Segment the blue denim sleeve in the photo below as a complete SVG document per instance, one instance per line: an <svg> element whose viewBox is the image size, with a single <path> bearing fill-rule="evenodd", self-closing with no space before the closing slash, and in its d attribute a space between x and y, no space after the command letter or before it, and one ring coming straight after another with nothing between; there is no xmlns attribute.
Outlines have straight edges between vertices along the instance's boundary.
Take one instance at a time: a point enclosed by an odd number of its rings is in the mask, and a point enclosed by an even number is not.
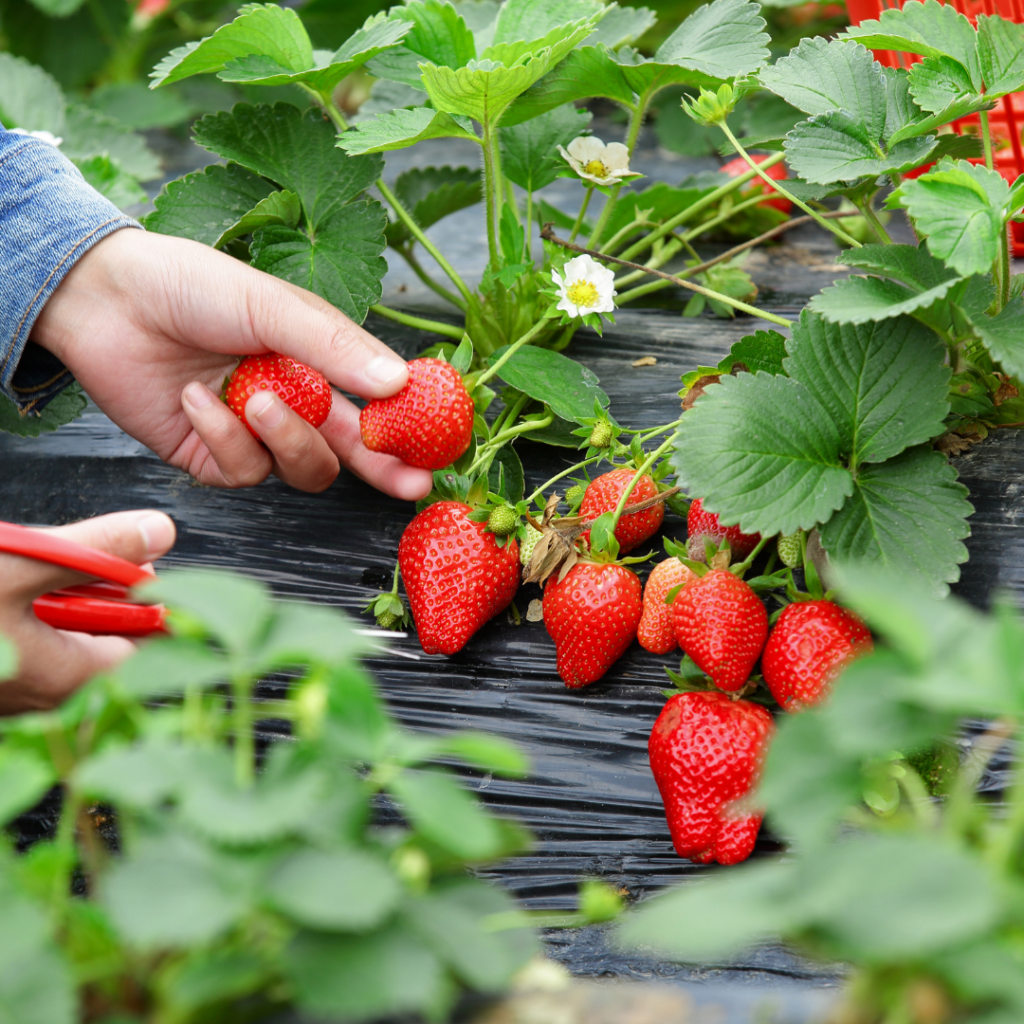
<svg viewBox="0 0 1024 1024"><path fill-rule="evenodd" d="M51 354L28 339L40 310L78 259L102 238L123 227L139 227L138 223L123 213L85 182L78 169L49 142L0 129L0 393L17 403L22 412L38 411L73 379L69 371Z"/></svg>

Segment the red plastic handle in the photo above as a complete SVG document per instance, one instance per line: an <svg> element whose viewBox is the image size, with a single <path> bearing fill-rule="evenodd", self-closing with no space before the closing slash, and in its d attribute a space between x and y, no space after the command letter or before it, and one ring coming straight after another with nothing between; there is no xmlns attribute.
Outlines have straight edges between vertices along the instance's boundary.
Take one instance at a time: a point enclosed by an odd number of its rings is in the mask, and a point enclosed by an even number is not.
<svg viewBox="0 0 1024 1024"><path fill-rule="evenodd" d="M33 609L37 618L55 628L62 630L88 633L94 635L116 635L130 637L142 637L165 631L166 610L163 605L147 606L88 597L46 595L33 601Z"/></svg>

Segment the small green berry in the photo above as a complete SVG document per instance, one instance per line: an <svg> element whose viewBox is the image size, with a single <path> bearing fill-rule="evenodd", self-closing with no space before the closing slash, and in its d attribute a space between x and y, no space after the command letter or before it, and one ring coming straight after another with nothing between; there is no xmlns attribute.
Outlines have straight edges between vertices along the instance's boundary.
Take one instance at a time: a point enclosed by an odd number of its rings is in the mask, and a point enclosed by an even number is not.
<svg viewBox="0 0 1024 1024"><path fill-rule="evenodd" d="M585 488L578 484L571 487L566 491L565 500L570 506L576 505L581 502L585 492Z"/></svg>
<svg viewBox="0 0 1024 1024"><path fill-rule="evenodd" d="M399 617L394 611L386 610L377 615L377 622L380 627L387 630L393 629L399 621Z"/></svg>
<svg viewBox="0 0 1024 1024"><path fill-rule="evenodd" d="M779 536L777 540L777 551L780 559L786 567L793 568L799 566L802 560L801 543L801 530L792 534Z"/></svg>
<svg viewBox="0 0 1024 1024"><path fill-rule="evenodd" d="M514 509L508 505L502 505L494 508L489 517L486 530L500 536L508 536L514 531L518 523L518 517Z"/></svg>
<svg viewBox="0 0 1024 1024"><path fill-rule="evenodd" d="M590 445L597 448L607 448L610 444L613 437L613 430L611 424L605 420L599 420L593 427L589 440Z"/></svg>
<svg viewBox="0 0 1024 1024"><path fill-rule="evenodd" d="M526 524L524 536L520 543L520 561L523 566L527 565L532 555L537 543L542 536L541 532Z"/></svg>

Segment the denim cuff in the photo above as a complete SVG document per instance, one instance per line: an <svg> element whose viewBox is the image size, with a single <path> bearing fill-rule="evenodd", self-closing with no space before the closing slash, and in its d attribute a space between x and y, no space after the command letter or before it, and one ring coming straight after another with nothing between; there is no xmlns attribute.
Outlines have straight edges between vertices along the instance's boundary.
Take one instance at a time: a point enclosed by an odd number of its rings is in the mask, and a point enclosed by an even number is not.
<svg viewBox="0 0 1024 1024"><path fill-rule="evenodd" d="M95 244L119 228L141 226L86 183L77 168L48 142L0 129L0 393L17 403L22 412L37 412L74 378L57 358L28 339L40 310L78 259Z"/></svg>

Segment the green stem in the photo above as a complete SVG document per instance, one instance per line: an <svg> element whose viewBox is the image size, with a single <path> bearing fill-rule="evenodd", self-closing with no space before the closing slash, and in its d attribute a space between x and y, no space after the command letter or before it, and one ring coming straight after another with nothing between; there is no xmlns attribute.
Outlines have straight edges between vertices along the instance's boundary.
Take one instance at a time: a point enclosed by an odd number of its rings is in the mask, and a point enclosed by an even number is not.
<svg viewBox="0 0 1024 1024"><path fill-rule="evenodd" d="M682 417L670 423L639 434L639 439L641 443L646 441L653 437L675 429L682 423Z"/></svg>
<svg viewBox="0 0 1024 1024"><path fill-rule="evenodd" d="M747 558L742 562L734 566L730 566L730 571L739 576L747 571L761 551L770 540L775 539L771 536L761 537L761 539Z"/></svg>
<svg viewBox="0 0 1024 1024"><path fill-rule="evenodd" d="M412 248L400 247L398 250L416 275L424 284L442 298L454 305L464 313L467 308L466 303L457 295L451 292L433 279L425 270L416 258Z"/></svg>
<svg viewBox="0 0 1024 1024"><path fill-rule="evenodd" d="M1000 308L1006 305L1010 296L1010 278L1009 225L1004 223L1002 227L1002 241L1000 253L1000 276L1001 294Z"/></svg>
<svg viewBox="0 0 1024 1024"><path fill-rule="evenodd" d="M491 461L498 450L511 440L520 435L549 426L553 421L554 417L552 413L548 414L540 419L525 421L514 427L510 427L494 437L480 449L473 463L466 472L465 476L472 477L475 472Z"/></svg>
<svg viewBox="0 0 1024 1024"><path fill-rule="evenodd" d="M492 437L500 433L502 429L510 423L513 423L527 403L531 400L529 395L524 394L511 405L504 409L495 420L491 427Z"/></svg>
<svg viewBox="0 0 1024 1024"><path fill-rule="evenodd" d="M527 263L532 262L532 242L533 220L533 197L532 190L527 190L525 228L525 258Z"/></svg>
<svg viewBox="0 0 1024 1024"><path fill-rule="evenodd" d="M581 206L570 234L570 240L575 241L584 221L585 215L592 197L594 190L593 185L588 185L585 190L585 195Z"/></svg>
<svg viewBox="0 0 1024 1024"><path fill-rule="evenodd" d="M402 222L410 232L424 247L441 267L458 290L467 304L471 304L473 299L472 293L455 270L428 238L416 222L387 186L382 178L378 178L376 183L378 189Z"/></svg>
<svg viewBox="0 0 1024 1024"><path fill-rule="evenodd" d="M498 177L494 151L495 147L494 132L486 123L483 130L483 150L485 181L484 187L485 195L485 209L488 247L490 264L496 271L499 265L496 225L500 200L497 191L500 187L500 178Z"/></svg>
<svg viewBox="0 0 1024 1024"><path fill-rule="evenodd" d="M511 345L502 356L478 377L476 381L476 386L483 384L497 374L500 369L511 357L516 351L535 337L545 326L547 322L546 317L539 320L530 330Z"/></svg>
<svg viewBox="0 0 1024 1024"><path fill-rule="evenodd" d="M588 242L588 247L595 250L600 250L600 241L617 204L618 198L623 186L621 182L614 186L603 209L593 232ZM631 112L626 144L629 157L631 158L637 142L650 97L647 93L639 99L636 107Z"/></svg>
<svg viewBox="0 0 1024 1024"><path fill-rule="evenodd" d="M648 457L636 472L629 484L621 495L614 510L612 523L609 532L614 533L627 502L640 479L649 469L660 456L672 446L674 438L669 438L652 453Z"/></svg>
<svg viewBox="0 0 1024 1024"><path fill-rule="evenodd" d="M992 171L994 166L993 153L989 117L987 111L981 111L980 114L985 162L986 168Z"/></svg>
<svg viewBox="0 0 1024 1024"><path fill-rule="evenodd" d="M566 476L593 463L603 460L606 457L602 454L588 459L573 465L551 478L541 485L530 495L525 500L527 504L531 503L544 493L545 490Z"/></svg>
<svg viewBox="0 0 1024 1024"><path fill-rule="evenodd" d="M518 204L515 198L514 187L512 182L508 178L504 178L505 190L505 201L512 210L516 221L521 227L523 223Z"/></svg>
<svg viewBox="0 0 1024 1024"><path fill-rule="evenodd" d="M870 198L868 198L858 207L871 226L877 237L882 244L892 244L892 240L873 208Z"/></svg>
<svg viewBox="0 0 1024 1024"><path fill-rule="evenodd" d="M461 341L465 333L463 329L458 327L441 322L422 318L400 312L379 304L368 307L374 312L381 316L410 327L435 333Z"/></svg>
<svg viewBox="0 0 1024 1024"><path fill-rule="evenodd" d="M635 220L621 229L604 245L603 252L613 253L617 247L633 233L646 227L652 226L650 221L639 221Z"/></svg>
<svg viewBox="0 0 1024 1024"><path fill-rule="evenodd" d="M719 202L723 197L740 188L759 174L756 170L748 170L710 193L667 221L654 231L640 240L622 254L623 258L630 259L652 246L660 239L708 208ZM768 158L759 166L763 169L767 169L785 159L785 152L780 152Z"/></svg>
<svg viewBox="0 0 1024 1024"><path fill-rule="evenodd" d="M253 729L251 682L248 676L241 674L233 676L231 684L233 699L232 713L235 736L235 776L237 785L243 789L251 787L255 777L255 747Z"/></svg>
<svg viewBox="0 0 1024 1024"><path fill-rule="evenodd" d="M749 155L723 120L718 125L739 154L762 179L769 187L790 201L815 219L820 225L850 246L859 248L863 245L848 234L840 227L823 218L811 207L791 194L781 183L770 178L764 170L764 164L759 164Z"/></svg>

